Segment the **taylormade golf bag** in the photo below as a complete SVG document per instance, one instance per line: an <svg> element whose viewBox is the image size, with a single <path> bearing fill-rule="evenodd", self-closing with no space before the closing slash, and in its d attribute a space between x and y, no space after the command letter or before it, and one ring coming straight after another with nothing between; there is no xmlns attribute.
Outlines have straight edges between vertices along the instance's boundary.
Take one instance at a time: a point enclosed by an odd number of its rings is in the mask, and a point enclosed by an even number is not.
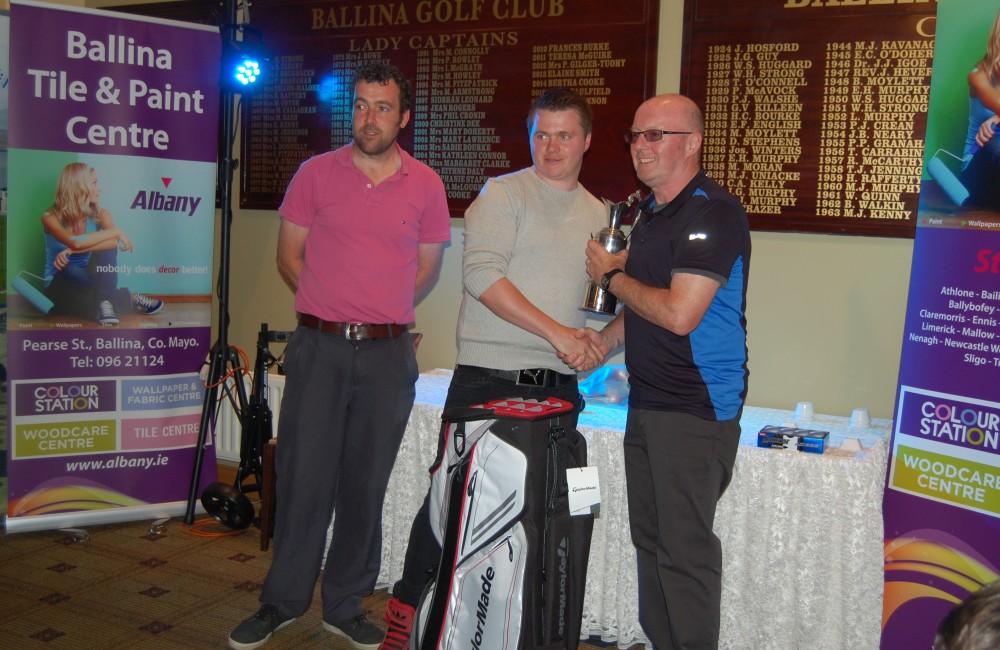
<svg viewBox="0 0 1000 650"><path fill-rule="evenodd" d="M578 431L562 427L560 420L574 408L569 402L552 398L545 400L498 400L467 409L450 409L444 413L444 451L432 473L430 505L431 526L443 550L438 574L426 589L417 610L410 646L415 650L472 650L575 649L578 644L593 519L592 515L569 516L566 469L586 465L586 441Z"/></svg>

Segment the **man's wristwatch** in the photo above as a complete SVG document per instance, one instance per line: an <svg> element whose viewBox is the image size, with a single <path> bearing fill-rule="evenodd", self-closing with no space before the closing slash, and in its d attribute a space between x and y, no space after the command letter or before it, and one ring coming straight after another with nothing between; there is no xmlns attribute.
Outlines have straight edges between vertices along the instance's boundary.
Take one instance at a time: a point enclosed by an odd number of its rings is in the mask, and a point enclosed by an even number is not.
<svg viewBox="0 0 1000 650"><path fill-rule="evenodd" d="M609 290L610 283L612 278L619 273L623 272L623 269L618 268L614 268L606 273L601 277L599 285L602 290L607 291Z"/></svg>

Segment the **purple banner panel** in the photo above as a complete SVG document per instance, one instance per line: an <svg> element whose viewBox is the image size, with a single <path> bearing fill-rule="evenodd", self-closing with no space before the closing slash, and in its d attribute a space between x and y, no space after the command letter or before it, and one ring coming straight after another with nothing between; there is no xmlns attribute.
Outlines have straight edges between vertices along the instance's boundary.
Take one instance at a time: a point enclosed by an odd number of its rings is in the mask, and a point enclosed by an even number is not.
<svg viewBox="0 0 1000 650"><path fill-rule="evenodd" d="M217 140L205 136L217 129L221 43L217 29L168 21L155 21L106 12L82 11L66 7L11 4L11 19L14 26L10 47L11 80L10 113L12 124L29 116L47 125L43 128L10 131L9 147L15 148L122 155L214 162L217 156Z"/></svg>
<svg viewBox="0 0 1000 650"><path fill-rule="evenodd" d="M208 353L210 332L206 327L192 328L132 329L111 328L80 330L12 330L8 332L9 374L16 379L43 379L53 377L106 377L160 375L198 372Z"/></svg>
<svg viewBox="0 0 1000 650"><path fill-rule="evenodd" d="M882 648L931 648L939 622L973 592L1000 578L1000 391L1000 206L982 199L971 176L964 173L956 159L953 172L943 160L965 158L977 167L989 159L973 160L974 150L963 151L970 128L984 120L971 111L969 73L982 57L992 24L1000 9L1000 0L958 0L939 4L927 139L938 146L926 159L913 254L894 421L883 506L885 532Z"/></svg>
<svg viewBox="0 0 1000 650"><path fill-rule="evenodd" d="M998 369L995 360L1000 353L1000 277L994 257L1000 260L997 229L990 229L996 217L985 215L965 222L966 226L949 221L950 227L942 225L923 227L924 236L914 242L914 261L901 360L901 374L913 385L950 390L958 380L973 395L986 398L996 395L995 388L984 382L996 381ZM956 375L948 374L947 369L955 369Z"/></svg>
<svg viewBox="0 0 1000 650"><path fill-rule="evenodd" d="M14 517L57 512L77 506L83 509L138 505L184 500L188 483L177 479L188 477L193 467L194 447L198 442L204 387L198 374L175 376L159 376L142 379L21 381L12 383L13 425L9 433L10 463L17 469L16 480L11 480L9 515ZM137 409L142 416L133 418L127 411Z"/></svg>
<svg viewBox="0 0 1000 650"><path fill-rule="evenodd" d="M100 511L186 500L198 447L205 388L199 375L210 349L211 298L209 292L213 254L214 182L218 143L218 80L221 43L217 29L85 9L13 1L11 10L10 129L12 210L7 233L11 319L7 335L8 417L8 518L57 515L43 518L47 527L59 527L60 514L94 510L93 523L116 517ZM214 446L204 453L201 485L216 479ZM85 200L67 200L83 188ZM88 172L81 182L78 167Z"/></svg>
<svg viewBox="0 0 1000 650"><path fill-rule="evenodd" d="M186 499L195 457L195 449L187 447L179 449L113 452L40 457L19 460L20 471L26 476L38 479L9 484L8 517L40 515L71 511L94 510L181 501ZM214 472L202 472L199 492L215 480Z"/></svg>

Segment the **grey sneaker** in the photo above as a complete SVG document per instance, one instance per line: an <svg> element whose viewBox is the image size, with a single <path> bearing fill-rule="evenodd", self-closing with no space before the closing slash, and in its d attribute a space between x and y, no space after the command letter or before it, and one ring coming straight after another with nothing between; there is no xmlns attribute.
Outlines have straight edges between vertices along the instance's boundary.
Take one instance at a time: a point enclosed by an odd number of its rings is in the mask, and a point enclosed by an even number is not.
<svg viewBox="0 0 1000 650"><path fill-rule="evenodd" d="M368 621L363 614L354 618L333 624L323 621L323 626L327 631L346 638L353 647L359 650L377 650L385 635L385 631Z"/></svg>
<svg viewBox="0 0 1000 650"><path fill-rule="evenodd" d="M265 604L252 616L239 624L231 633L228 640L229 646L235 650L250 650L262 646L272 637L273 633L291 623L296 618L284 618L273 605Z"/></svg>
<svg viewBox="0 0 1000 650"><path fill-rule="evenodd" d="M119 320L112 304L109 300L102 300L98 302L97 313L97 322L103 326L110 327L119 325Z"/></svg>

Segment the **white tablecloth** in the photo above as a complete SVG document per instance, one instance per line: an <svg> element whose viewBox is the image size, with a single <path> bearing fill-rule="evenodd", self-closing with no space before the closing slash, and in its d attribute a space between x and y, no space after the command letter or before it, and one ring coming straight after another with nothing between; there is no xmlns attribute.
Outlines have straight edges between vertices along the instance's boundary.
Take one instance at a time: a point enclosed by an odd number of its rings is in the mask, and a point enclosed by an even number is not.
<svg viewBox="0 0 1000 650"><path fill-rule="evenodd" d="M756 434L764 425L780 425L793 419L789 411L746 407L741 423L743 432L732 483L720 502L714 529L722 541L724 562L720 647L745 650L814 648L855 650L878 649L882 608L882 496L891 421L874 419L869 429L848 427L847 418L818 415L809 427L830 431L829 449L822 455L756 447ZM587 580L582 634L616 642L621 647L647 642L638 623L635 553L629 536L622 444L626 408L614 405L589 404L579 419L579 428L588 441L588 463L599 468L602 501L600 515L595 521ZM416 400L388 488L383 514L383 549L379 585L390 586L400 577L411 524L429 485L427 470L433 460L441 425L441 412L451 373L441 369L420 375ZM839 447L846 437L860 439L862 451L842 451Z"/></svg>

